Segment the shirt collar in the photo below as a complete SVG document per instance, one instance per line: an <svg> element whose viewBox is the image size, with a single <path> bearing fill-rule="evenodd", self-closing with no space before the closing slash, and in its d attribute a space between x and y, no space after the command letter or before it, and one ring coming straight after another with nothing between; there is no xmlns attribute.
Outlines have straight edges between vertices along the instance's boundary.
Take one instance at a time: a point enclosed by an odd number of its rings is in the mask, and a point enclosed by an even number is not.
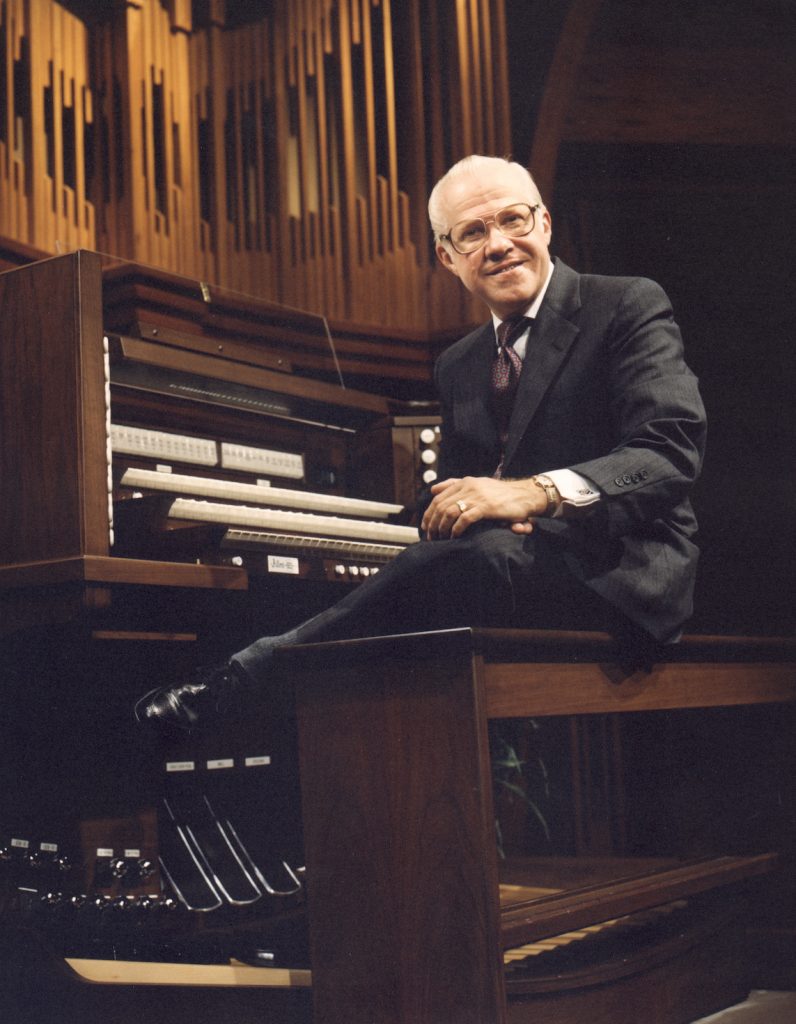
<svg viewBox="0 0 796 1024"><path fill-rule="evenodd" d="M551 259L546 279L535 298L521 314L521 315L535 320L551 280L554 269L554 264ZM496 331L502 320L493 313L492 318L493 326Z"/></svg>

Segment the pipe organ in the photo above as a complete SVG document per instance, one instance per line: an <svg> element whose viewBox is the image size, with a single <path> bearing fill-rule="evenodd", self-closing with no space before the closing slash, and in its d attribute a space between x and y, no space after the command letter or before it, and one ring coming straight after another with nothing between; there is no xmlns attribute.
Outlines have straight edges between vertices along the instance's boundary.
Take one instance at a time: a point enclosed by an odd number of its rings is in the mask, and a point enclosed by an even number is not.
<svg viewBox="0 0 796 1024"><path fill-rule="evenodd" d="M52 0L0 0L0 234L48 253L96 249L349 322L430 331L473 320L476 308L449 275L435 268L425 210L428 190L451 162L468 152L509 152L509 127L502 0L468 0L437 5L416 0L320 0L241 7L216 0L199 6L183 0L116 0L103 6Z"/></svg>

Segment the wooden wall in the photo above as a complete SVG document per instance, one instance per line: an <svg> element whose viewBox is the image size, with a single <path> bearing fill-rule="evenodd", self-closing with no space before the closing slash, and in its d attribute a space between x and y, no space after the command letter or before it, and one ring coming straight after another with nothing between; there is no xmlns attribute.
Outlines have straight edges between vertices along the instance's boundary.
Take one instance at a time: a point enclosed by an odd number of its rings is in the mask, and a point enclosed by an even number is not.
<svg viewBox="0 0 796 1024"><path fill-rule="evenodd" d="M451 162L470 151L508 152L510 137L503 0L314 0L224 4L223 0L110 0L100 5L81 0L0 0L0 234L48 253L82 247L93 248L346 321L427 331L467 322L482 316L453 279L435 267L425 211L428 190Z"/></svg>

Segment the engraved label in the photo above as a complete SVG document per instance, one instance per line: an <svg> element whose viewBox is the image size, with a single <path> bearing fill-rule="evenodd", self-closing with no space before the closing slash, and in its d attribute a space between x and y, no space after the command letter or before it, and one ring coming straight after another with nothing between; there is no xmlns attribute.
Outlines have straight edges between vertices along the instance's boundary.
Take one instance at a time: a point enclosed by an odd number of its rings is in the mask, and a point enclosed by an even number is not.
<svg viewBox="0 0 796 1024"><path fill-rule="evenodd" d="M268 571L273 573L294 574L299 575L299 560L293 557L274 555L269 555L267 561L268 567Z"/></svg>

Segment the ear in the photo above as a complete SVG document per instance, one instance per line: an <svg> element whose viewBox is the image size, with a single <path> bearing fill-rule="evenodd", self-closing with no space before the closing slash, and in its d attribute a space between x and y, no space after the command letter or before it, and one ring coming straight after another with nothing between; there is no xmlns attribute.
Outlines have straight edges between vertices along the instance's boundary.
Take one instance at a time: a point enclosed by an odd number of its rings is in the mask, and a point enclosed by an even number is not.
<svg viewBox="0 0 796 1024"><path fill-rule="evenodd" d="M457 276L459 276L458 270L448 249L440 242L438 242L435 247L436 254L439 260L446 268Z"/></svg>
<svg viewBox="0 0 796 1024"><path fill-rule="evenodd" d="M549 248L552 236L552 222L550 214L548 210L544 207L542 218L542 230L548 246Z"/></svg>

